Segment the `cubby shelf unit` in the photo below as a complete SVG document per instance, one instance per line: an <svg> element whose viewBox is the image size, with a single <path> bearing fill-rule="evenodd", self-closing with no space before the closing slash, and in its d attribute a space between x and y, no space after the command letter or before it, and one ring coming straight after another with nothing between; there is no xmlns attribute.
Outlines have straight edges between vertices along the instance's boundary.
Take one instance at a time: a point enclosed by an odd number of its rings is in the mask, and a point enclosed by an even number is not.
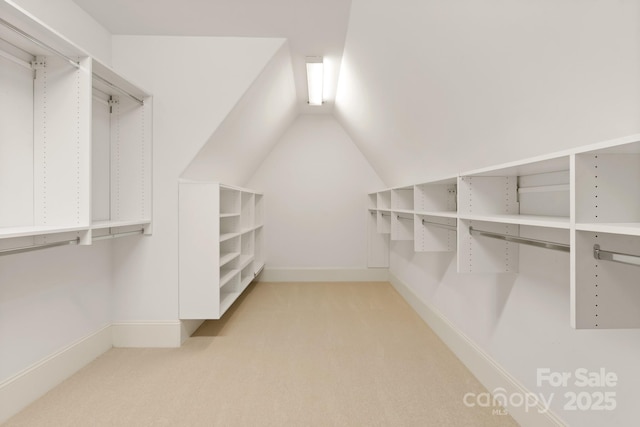
<svg viewBox="0 0 640 427"><path fill-rule="evenodd" d="M0 130L0 207L0 246L6 255L13 249L36 249L62 241L87 245L92 243L94 229L100 234L131 230L130 225L143 225L150 234L151 214L151 97L27 14L10 4L0 1L0 116L4 118ZM117 127L121 143L116 150L105 152L102 140L109 140L108 127L94 118L98 111L91 96L99 86L106 93L105 85L111 91L124 89L140 96L145 102L144 122L126 119ZM110 205L114 206L120 214L103 213ZM119 190L115 196L110 193L115 189ZM141 132L143 143L139 144Z"/></svg>
<svg viewBox="0 0 640 427"><path fill-rule="evenodd" d="M217 182L208 182L181 180L179 184L179 281L180 319L219 319L263 269L265 263L263 245L264 202L263 195L250 190L224 185Z"/></svg>
<svg viewBox="0 0 640 427"><path fill-rule="evenodd" d="M369 259L384 266L391 240L409 239L409 227L402 227L397 217L407 218L413 214L414 251L456 251L458 273L518 273L521 243L560 251L559 257L567 256L570 273L570 318L572 327L590 329L640 327L640 289L636 278L640 271L640 134L626 137L511 163L460 173L455 177L408 186L382 190L368 195ZM405 203L411 190L414 196L412 207Z"/></svg>

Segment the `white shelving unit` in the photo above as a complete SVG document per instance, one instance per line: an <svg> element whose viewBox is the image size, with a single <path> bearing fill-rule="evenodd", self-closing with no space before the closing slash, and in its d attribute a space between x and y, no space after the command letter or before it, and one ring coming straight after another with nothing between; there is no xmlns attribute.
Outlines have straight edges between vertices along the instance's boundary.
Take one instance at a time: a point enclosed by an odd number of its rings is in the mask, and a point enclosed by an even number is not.
<svg viewBox="0 0 640 427"><path fill-rule="evenodd" d="M569 231L570 225L570 155L543 157L529 161L512 163L462 174L458 179L458 215L460 220L458 226L458 273L486 273L517 272L519 261L519 244L508 240L489 239L485 234L471 234L470 228L506 236L520 237L520 226L527 226L564 229Z"/></svg>
<svg viewBox="0 0 640 427"><path fill-rule="evenodd" d="M572 278L572 320L576 328L640 328L640 287L637 279L640 269L640 138L620 144L610 143L598 148L577 153L575 157L575 230ZM594 253L595 244L602 251L614 253L612 260L595 258ZM637 264L631 266L625 262Z"/></svg>
<svg viewBox="0 0 640 427"><path fill-rule="evenodd" d="M261 271L265 262L263 243L264 200L262 195L249 190L228 186L215 182L201 182L184 180L179 183L179 209L180 319L219 319Z"/></svg>
<svg viewBox="0 0 640 427"><path fill-rule="evenodd" d="M117 233L124 229L122 224L132 227L144 228L145 235L151 233L151 223L152 199L151 195L152 147L152 99L150 95L132 84L107 67L94 59L92 77L93 108L92 121L92 145L93 149L92 170L92 229L99 225L101 229L108 228L110 233Z"/></svg>
<svg viewBox="0 0 640 427"><path fill-rule="evenodd" d="M145 231L150 234L151 212L151 97L102 65L49 29L9 4L0 2L0 115L3 119L0 128L0 247L7 254L18 248L38 249L56 243L91 244L94 236L110 232L129 232L139 224L145 224ZM110 92L124 90L145 98L141 120L133 120L129 111L115 114L122 117L117 125L110 125L106 98ZM113 136L120 138L113 148Z"/></svg>
<svg viewBox="0 0 640 427"><path fill-rule="evenodd" d="M382 190L368 195L369 259L382 266L388 263L389 240L414 240L414 251L457 251L458 273L517 273L520 255L519 246L523 244L569 253L571 302L570 317L573 328L640 328L640 288L637 277L640 272L640 134L627 137L525 160L458 174L454 177L419 184ZM399 219L412 217L412 226ZM412 205L407 201L410 193L414 195Z"/></svg>
<svg viewBox="0 0 640 427"><path fill-rule="evenodd" d="M91 101L91 59L24 16L8 5L1 4L0 16L3 21L0 28L0 114L2 121L0 128L0 232L0 239L22 238L11 242L3 242L4 247L38 244L39 240L56 241L59 237L70 238L69 231L84 244L90 243L90 169L89 158L91 151L90 121ZM27 37L44 41L69 58L65 60Z"/></svg>

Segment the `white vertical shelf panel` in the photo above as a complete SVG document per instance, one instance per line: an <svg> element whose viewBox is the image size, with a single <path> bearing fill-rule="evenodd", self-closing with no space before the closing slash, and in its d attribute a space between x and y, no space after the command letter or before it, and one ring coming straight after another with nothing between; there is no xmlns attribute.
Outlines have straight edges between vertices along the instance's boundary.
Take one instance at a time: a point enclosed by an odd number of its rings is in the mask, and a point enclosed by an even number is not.
<svg viewBox="0 0 640 427"><path fill-rule="evenodd" d="M90 129L92 93L91 88L91 61L87 58L80 60L82 66L77 69L57 57L39 57L37 61L45 64L37 70L34 82L34 205L36 225L54 225L83 224L90 225L90 144L91 138Z"/></svg>
<svg viewBox="0 0 640 427"><path fill-rule="evenodd" d="M459 220L457 233L458 239L458 273L518 273L519 257L519 251L518 244L470 234L469 227L476 229L509 235L518 236L519 232L519 226L514 224L508 224L467 220Z"/></svg>
<svg viewBox="0 0 640 427"><path fill-rule="evenodd" d="M243 192L241 194L241 229L243 230L248 229L253 227L255 223L254 216L255 218L255 197L253 193Z"/></svg>
<svg viewBox="0 0 640 427"><path fill-rule="evenodd" d="M576 235L576 260L575 283L571 283L575 291L575 326L579 328L596 329L619 328L640 328L640 288L638 278L640 267L603 260L598 260L593 257L593 244L599 244L602 250L636 255L640 256L640 238L636 236L628 236L612 234L578 231Z"/></svg>
<svg viewBox="0 0 640 427"><path fill-rule="evenodd" d="M112 189L111 212L112 220L123 220L136 219L147 220L151 218L151 170L152 166L151 129L151 120L152 101L150 97L145 100L145 104L141 106L125 96L113 96L111 120L111 175Z"/></svg>
<svg viewBox="0 0 640 427"><path fill-rule="evenodd" d="M220 271L218 265L220 256L219 227L219 222L214 214L220 211L220 197L217 183L181 183L179 189L179 264L180 268L179 307L181 319L198 319L219 318L220 296L220 289L218 285L220 278Z"/></svg>
<svg viewBox="0 0 640 427"><path fill-rule="evenodd" d="M109 221L111 217L110 209L111 203L110 199L111 179L110 120L110 109L106 95L96 91L93 95L92 112L92 224L101 221Z"/></svg>
<svg viewBox="0 0 640 427"><path fill-rule="evenodd" d="M390 211L385 212L377 211L377 232L381 234L391 234L391 215L392 215Z"/></svg>
<svg viewBox="0 0 640 427"><path fill-rule="evenodd" d="M640 154L634 153L617 154L599 153L588 153L576 155L576 209L576 223L640 223Z"/></svg>
<svg viewBox="0 0 640 427"><path fill-rule="evenodd" d="M458 222L453 218L445 218L416 214L414 226L414 250L417 252L452 252L456 251L457 245L457 234L455 230L451 230L436 226L428 223L436 223L456 227Z"/></svg>
<svg viewBox="0 0 640 427"><path fill-rule="evenodd" d="M391 212L391 240L406 241L410 240L414 240L414 216L405 213L399 214L401 213Z"/></svg>
<svg viewBox="0 0 640 427"><path fill-rule="evenodd" d="M377 216L379 214L375 211L367 211L367 227L368 241L367 266L371 268L389 268L389 251L390 247L389 234L378 233L377 226Z"/></svg>

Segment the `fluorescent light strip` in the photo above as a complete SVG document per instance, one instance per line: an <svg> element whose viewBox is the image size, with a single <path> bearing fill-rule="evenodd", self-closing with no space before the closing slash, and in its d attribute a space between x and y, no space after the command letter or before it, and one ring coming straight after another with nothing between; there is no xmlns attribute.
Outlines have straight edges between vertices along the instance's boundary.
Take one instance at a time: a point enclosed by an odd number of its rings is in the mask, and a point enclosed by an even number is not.
<svg viewBox="0 0 640 427"><path fill-rule="evenodd" d="M307 58L306 65L307 69L308 91L308 95L309 105L316 106L322 105L323 101L323 66L322 57L315 57L311 58Z"/></svg>

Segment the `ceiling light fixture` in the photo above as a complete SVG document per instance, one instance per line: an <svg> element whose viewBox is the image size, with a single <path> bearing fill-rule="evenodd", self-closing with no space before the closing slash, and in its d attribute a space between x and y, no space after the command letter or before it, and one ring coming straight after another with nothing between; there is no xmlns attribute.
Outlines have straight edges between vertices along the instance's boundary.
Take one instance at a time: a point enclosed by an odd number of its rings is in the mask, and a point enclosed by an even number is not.
<svg viewBox="0 0 640 427"><path fill-rule="evenodd" d="M322 57L307 57L306 60L307 77L308 87L308 104L314 106L320 106L323 102L323 59Z"/></svg>

